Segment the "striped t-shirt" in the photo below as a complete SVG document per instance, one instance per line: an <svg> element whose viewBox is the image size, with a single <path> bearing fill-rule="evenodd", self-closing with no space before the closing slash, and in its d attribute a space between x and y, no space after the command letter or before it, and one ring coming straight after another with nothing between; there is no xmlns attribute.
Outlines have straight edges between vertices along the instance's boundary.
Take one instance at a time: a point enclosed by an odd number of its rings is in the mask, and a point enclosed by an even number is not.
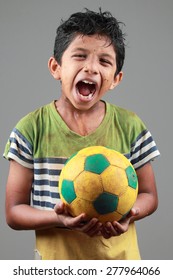
<svg viewBox="0 0 173 280"><path fill-rule="evenodd" d="M133 113L112 104L106 103L106 114L100 126L92 134L85 136L81 136L70 130L55 109L54 102L53 102L29 114L20 121L13 130L11 134L5 149L4 157L8 159L13 159L25 167L33 169L34 175L34 180L32 190L32 198L33 206L37 208L46 209L53 208L58 201L59 197L58 188L58 181L61 170L68 157L74 153L85 147L100 145L114 149L124 154L131 162L136 170L149 161L152 160L160 154L150 133L146 128L143 122L139 119L137 115Z"/></svg>

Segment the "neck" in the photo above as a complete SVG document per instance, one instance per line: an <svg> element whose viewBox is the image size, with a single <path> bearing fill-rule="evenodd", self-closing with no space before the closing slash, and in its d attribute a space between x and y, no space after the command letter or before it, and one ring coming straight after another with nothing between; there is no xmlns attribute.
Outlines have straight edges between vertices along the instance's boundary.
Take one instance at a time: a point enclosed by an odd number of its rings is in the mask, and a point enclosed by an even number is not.
<svg viewBox="0 0 173 280"><path fill-rule="evenodd" d="M64 121L69 128L70 129L76 133L82 136L84 136L88 135L96 130L97 128L101 123L105 115L105 103L101 101L100 101L94 105L94 106L87 110L79 110L75 108L70 104L67 102L65 102L60 99L60 100L56 101L55 104L56 109L61 116Z"/></svg>

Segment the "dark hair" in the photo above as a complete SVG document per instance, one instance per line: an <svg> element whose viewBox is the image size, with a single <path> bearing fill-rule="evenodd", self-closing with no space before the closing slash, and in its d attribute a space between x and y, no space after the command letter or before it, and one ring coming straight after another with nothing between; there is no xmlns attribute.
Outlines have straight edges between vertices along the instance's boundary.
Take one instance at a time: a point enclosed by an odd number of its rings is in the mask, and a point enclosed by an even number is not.
<svg viewBox="0 0 173 280"><path fill-rule="evenodd" d="M107 36L110 40L110 44L112 44L116 53L116 60L117 68L116 75L121 71L124 61L125 55L125 36L120 28L120 24L124 24L122 22L118 22L112 15L110 12L102 12L100 8L98 13L85 9L85 12L78 12L71 15L68 20L62 21L59 27L57 28L54 49L54 56L58 63L61 64L61 59L64 52L70 44L77 34L87 35L91 35L96 34L103 36Z"/></svg>

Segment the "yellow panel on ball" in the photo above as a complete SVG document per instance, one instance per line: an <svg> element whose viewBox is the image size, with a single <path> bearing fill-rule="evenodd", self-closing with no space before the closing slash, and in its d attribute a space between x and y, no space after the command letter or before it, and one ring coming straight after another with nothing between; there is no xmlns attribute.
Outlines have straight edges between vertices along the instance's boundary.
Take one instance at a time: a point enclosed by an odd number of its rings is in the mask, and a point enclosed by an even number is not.
<svg viewBox="0 0 173 280"><path fill-rule="evenodd" d="M126 189L128 185L128 182L126 174L124 170L115 166L110 165L100 176L101 176L102 182L104 187L104 191L105 191L118 195L122 194Z"/></svg>
<svg viewBox="0 0 173 280"><path fill-rule="evenodd" d="M127 191L121 196L120 196L118 205L117 210L119 212L123 214L121 215L123 215L129 211L133 206L136 200L137 196L137 190L134 189L128 186Z"/></svg>
<svg viewBox="0 0 173 280"><path fill-rule="evenodd" d="M99 175L87 171L83 171L74 181L74 186L77 197L82 198L85 200L87 200L91 201L95 200L97 196L101 194L103 192L103 188L101 180Z"/></svg>
<svg viewBox="0 0 173 280"><path fill-rule="evenodd" d="M119 213L115 211L115 212L110 213L108 214L100 215L98 218L100 222L104 223L108 221L111 222L115 221L119 221L123 216Z"/></svg>
<svg viewBox="0 0 173 280"><path fill-rule="evenodd" d="M125 156L118 152L114 150L110 149L108 149L108 152L106 154L107 159L109 160L110 164L121 168L124 169L128 167L130 163L129 162L129 161Z"/></svg>
<svg viewBox="0 0 173 280"><path fill-rule="evenodd" d="M66 180L74 180L84 169L84 164L85 158L81 156L79 156L78 154L76 155L70 159L64 167L62 171L64 175L63 175Z"/></svg>
<svg viewBox="0 0 173 280"><path fill-rule="evenodd" d="M99 215L94 208L91 202L84 199L80 199L78 196L71 204L69 208L69 212L70 212L72 216L77 216L83 213L86 213L88 219L92 219L90 218L94 217L98 218Z"/></svg>

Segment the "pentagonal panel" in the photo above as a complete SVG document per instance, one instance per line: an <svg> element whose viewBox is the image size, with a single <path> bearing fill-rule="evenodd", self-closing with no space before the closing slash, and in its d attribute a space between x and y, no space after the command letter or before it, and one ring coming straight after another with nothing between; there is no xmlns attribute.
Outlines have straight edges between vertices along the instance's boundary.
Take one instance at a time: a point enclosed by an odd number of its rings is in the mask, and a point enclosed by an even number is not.
<svg viewBox="0 0 173 280"><path fill-rule="evenodd" d="M106 214L110 213L116 210L117 209L118 201L118 196L114 195L110 193L103 192L103 193L98 196L93 202L94 207L98 213L103 215Z"/></svg>
<svg viewBox="0 0 173 280"><path fill-rule="evenodd" d="M67 203L68 201L69 205L76 197L76 195L73 182L74 181L64 180L62 182L61 190L61 194Z"/></svg>
<svg viewBox="0 0 173 280"><path fill-rule="evenodd" d="M88 156L87 156L85 160L84 170L85 169L87 171L92 172L98 174L100 174L110 165L108 160L106 159L104 155L100 154L96 154Z"/></svg>

